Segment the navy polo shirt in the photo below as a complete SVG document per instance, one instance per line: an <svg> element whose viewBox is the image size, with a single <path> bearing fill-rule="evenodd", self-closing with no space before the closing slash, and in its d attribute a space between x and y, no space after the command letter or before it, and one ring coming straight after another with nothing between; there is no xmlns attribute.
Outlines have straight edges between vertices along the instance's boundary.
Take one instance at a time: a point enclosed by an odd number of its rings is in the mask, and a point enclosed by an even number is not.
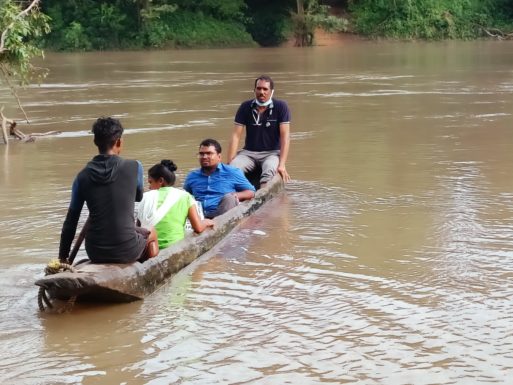
<svg viewBox="0 0 513 385"><path fill-rule="evenodd" d="M287 104L284 100L273 99L271 104L267 108L260 116L258 113L258 107L254 99L243 102L240 106L235 117L235 124L246 126L246 135L244 149L255 152L278 150L280 149L280 124L285 123L290 123L290 112Z"/></svg>

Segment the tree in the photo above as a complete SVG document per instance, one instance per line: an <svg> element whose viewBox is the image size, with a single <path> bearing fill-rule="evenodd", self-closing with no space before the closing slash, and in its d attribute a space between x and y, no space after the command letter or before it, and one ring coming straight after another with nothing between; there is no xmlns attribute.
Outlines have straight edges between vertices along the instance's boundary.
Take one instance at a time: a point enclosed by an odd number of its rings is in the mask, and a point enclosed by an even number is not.
<svg viewBox="0 0 513 385"><path fill-rule="evenodd" d="M311 46L314 42L315 28L321 28L327 31L346 31L348 23L345 19L330 15L329 14L329 5L321 5L319 0L296 0L296 5L297 11L292 16L294 26L295 46Z"/></svg>
<svg viewBox="0 0 513 385"><path fill-rule="evenodd" d="M42 56L43 52L36 44L37 39L49 31L48 17L40 12L39 6L40 0L21 1L7 0L0 0L0 81L9 88L28 122L28 119L17 95L17 88L28 84L36 78L40 79L46 75L46 70L31 65L31 59L37 56ZM2 114L4 140L6 139L5 126L6 119Z"/></svg>
<svg viewBox="0 0 513 385"><path fill-rule="evenodd" d="M404 39L424 39L428 40L449 39L472 39L483 36L488 36L503 39L513 38L513 34L508 32L513 28L513 0L405 0L384 1L380 0L352 0L348 3L355 32L368 36Z"/></svg>

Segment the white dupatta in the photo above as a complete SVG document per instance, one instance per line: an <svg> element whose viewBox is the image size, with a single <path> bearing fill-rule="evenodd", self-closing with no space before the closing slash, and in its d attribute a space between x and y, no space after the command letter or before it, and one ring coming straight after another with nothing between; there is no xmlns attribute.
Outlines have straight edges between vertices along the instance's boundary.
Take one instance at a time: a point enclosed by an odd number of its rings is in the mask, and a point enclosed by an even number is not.
<svg viewBox="0 0 513 385"><path fill-rule="evenodd" d="M137 217L141 223L141 226L147 228L153 227L161 221L173 206L185 192L174 188L170 188L167 195L164 200L164 201L160 207L158 207L159 190L151 190L143 194L143 198L139 204Z"/></svg>

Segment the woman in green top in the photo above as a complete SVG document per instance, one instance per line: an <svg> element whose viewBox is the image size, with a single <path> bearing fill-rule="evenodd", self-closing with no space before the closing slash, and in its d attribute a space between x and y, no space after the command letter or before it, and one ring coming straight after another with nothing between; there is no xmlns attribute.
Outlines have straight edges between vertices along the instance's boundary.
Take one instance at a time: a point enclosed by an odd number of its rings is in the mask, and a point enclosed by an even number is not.
<svg viewBox="0 0 513 385"><path fill-rule="evenodd" d="M148 180L150 191L144 193L143 199L139 204L137 217L143 227L149 228L151 226L155 227L157 233L159 249L163 249L185 237L185 222L188 217L192 227L196 233L200 233L209 227L213 227L214 223L211 219L201 219L198 214L196 203L194 199L188 192L172 187L176 179L175 173L177 167L172 160L163 160L149 169L148 174Z"/></svg>

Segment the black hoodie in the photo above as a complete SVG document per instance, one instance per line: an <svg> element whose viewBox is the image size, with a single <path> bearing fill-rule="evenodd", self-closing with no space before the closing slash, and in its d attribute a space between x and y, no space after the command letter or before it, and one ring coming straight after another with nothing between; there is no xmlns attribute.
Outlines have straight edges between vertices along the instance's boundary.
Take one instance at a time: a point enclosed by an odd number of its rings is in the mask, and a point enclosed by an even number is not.
<svg viewBox="0 0 513 385"><path fill-rule="evenodd" d="M128 263L137 260L140 256L147 241L135 231L134 208L134 203L142 199L142 191L137 182L138 170L138 162L133 160L125 160L115 155L96 155L77 176L75 183L79 200L86 202L89 210L90 224L87 232L85 245L87 253L91 261L101 263ZM68 239L71 231L74 237L81 207L77 214L75 209L71 206L62 231L60 256L68 255L71 243Z"/></svg>

